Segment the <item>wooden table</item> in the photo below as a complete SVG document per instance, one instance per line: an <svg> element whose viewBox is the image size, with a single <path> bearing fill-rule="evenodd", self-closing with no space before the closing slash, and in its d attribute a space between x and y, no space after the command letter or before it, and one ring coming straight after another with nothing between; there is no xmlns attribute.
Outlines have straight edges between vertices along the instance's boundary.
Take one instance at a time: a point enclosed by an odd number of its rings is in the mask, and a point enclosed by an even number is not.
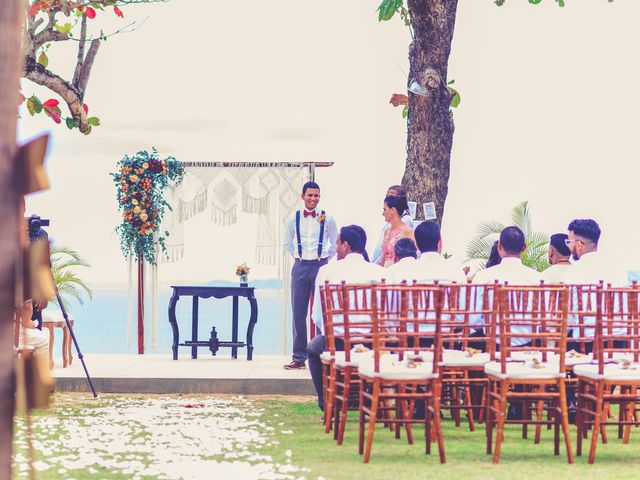
<svg viewBox="0 0 640 480"><path fill-rule="evenodd" d="M66 324L65 320L54 320L45 318L42 323L43 329L46 328L49 330L49 360L50 368L53 368L53 355L54 333L54 328L61 328L63 332L62 352L63 364L63 368L66 368L67 366L72 364L73 358L71 345L72 343L70 334ZM69 322L73 328L74 323L74 319L69 316Z"/></svg>
<svg viewBox="0 0 640 480"><path fill-rule="evenodd" d="M169 320L173 334L172 350L173 354L173 361L178 359L178 346L184 346L191 347L191 355L193 359L197 358L197 347L208 347L214 356L219 347L228 347L232 349L232 358L237 358L237 349L247 347L247 360L252 360L253 346L252 340L254 327L257 322L258 312L257 302L254 293L254 288L242 283L239 287L227 286L186 286L180 285L172 286L173 293L169 303ZM218 340L215 326L213 326L209 340L198 340L198 314L199 298L212 298L220 299L233 297L232 318L232 341L222 341ZM191 339L179 344L179 330L176 315L176 305L181 296L192 296L192 322ZM238 297L246 297L249 303L251 311L247 329L245 342L238 342Z"/></svg>

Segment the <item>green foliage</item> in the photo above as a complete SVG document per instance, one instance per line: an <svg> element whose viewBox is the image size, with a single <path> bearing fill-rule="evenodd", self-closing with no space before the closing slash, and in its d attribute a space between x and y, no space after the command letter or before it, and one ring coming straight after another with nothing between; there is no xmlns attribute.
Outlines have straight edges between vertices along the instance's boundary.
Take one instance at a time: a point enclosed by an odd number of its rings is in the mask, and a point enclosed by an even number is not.
<svg viewBox="0 0 640 480"><path fill-rule="evenodd" d="M524 201L514 207L511 213L511 224L520 228L525 234L526 248L522 255L522 263L538 271L542 271L549 267L547 256L549 238L547 234L533 230L528 202ZM495 220L481 222L476 229L476 234L470 240L466 248L467 261L482 260L482 269L488 259L493 243L499 238L500 232L507 226Z"/></svg>
<svg viewBox="0 0 640 480"><path fill-rule="evenodd" d="M110 174L116 186L116 195L119 209L122 210L122 223L115 228L120 237L121 249L124 255L134 254L139 262L142 258L153 265L157 264L156 251L157 244L165 251L164 236L159 231L165 209L170 207L163 197L163 192L170 182L180 182L184 174L184 168L181 163L172 157L160 160L154 147L151 153L140 151L131 157L126 155L117 163L118 171Z"/></svg>
<svg viewBox="0 0 640 480"><path fill-rule="evenodd" d="M448 91L451 95L450 106L453 108L457 108L461 102L461 98L460 94L456 89L451 86L455 83L455 79L453 79L448 82L447 83L447 89Z"/></svg>
<svg viewBox="0 0 640 480"><path fill-rule="evenodd" d="M60 293L65 308L69 308L69 298L74 298L82 305L85 293L89 299L93 298L93 292L75 272L75 268L80 267L90 267L87 261L81 257L79 253L68 247L51 246L51 269L55 283Z"/></svg>

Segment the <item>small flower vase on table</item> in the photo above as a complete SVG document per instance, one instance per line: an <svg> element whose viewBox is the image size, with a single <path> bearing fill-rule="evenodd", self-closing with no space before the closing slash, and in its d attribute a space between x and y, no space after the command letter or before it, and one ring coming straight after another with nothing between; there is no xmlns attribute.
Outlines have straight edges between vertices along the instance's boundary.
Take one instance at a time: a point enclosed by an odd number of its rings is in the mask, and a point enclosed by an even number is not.
<svg viewBox="0 0 640 480"><path fill-rule="evenodd" d="M242 264L237 266L236 271L236 275L239 277L240 281L240 287L244 287L248 286L248 276L250 269L250 267L245 263Z"/></svg>

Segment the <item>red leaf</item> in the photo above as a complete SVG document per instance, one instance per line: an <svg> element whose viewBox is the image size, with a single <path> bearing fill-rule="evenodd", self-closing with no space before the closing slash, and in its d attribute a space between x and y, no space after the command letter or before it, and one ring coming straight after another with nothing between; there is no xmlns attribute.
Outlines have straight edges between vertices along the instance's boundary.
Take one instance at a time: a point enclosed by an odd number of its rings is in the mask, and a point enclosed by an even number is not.
<svg viewBox="0 0 640 480"><path fill-rule="evenodd" d="M31 18L35 17L40 10L41 10L42 6L41 2L37 2L33 4L32 4L28 12L28 16Z"/></svg>
<svg viewBox="0 0 640 480"><path fill-rule="evenodd" d="M85 13L88 18L91 19L95 18L96 14L96 11L91 7L87 7Z"/></svg>
<svg viewBox="0 0 640 480"><path fill-rule="evenodd" d="M23 103L26 100L25 96L21 93L23 92L19 92L19 105Z"/></svg>
<svg viewBox="0 0 640 480"><path fill-rule="evenodd" d="M82 107L86 114L87 113L88 115L89 107L87 106L88 105L83 103Z"/></svg>
<svg viewBox="0 0 640 480"><path fill-rule="evenodd" d="M389 103L390 103L395 107L402 105L408 105L408 99L407 95L401 94L393 94L391 98Z"/></svg>
<svg viewBox="0 0 640 480"><path fill-rule="evenodd" d="M58 106L59 102L55 99L50 99L43 103L44 108L45 107L54 107Z"/></svg>
<svg viewBox="0 0 640 480"><path fill-rule="evenodd" d="M114 6L114 11L117 16L121 18L125 17L124 16L122 11L116 6Z"/></svg>

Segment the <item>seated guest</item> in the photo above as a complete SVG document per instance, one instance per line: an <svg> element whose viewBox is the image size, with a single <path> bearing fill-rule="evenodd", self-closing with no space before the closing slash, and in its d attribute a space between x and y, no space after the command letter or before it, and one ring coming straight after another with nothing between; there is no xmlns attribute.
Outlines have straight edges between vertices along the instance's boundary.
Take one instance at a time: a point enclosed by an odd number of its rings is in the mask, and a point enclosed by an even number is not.
<svg viewBox="0 0 640 480"><path fill-rule="evenodd" d="M467 282L462 266L453 260L444 258L441 254L442 248L441 230L438 224L431 221L424 221L418 225L414 233L417 246L421 253L420 258L413 262L394 265L392 271L393 281L399 283L405 280L410 284L414 280L419 283L430 283L435 281L444 282L457 282L463 284Z"/></svg>
<svg viewBox="0 0 640 480"><path fill-rule="evenodd" d="M509 226L502 230L498 244L498 251L501 258L500 264L494 266L477 272L473 279L473 284L492 284L496 281L501 283L507 282L511 285L535 285L539 284L542 278L542 274L526 266L522 263L521 256L526 248L524 232L516 226ZM527 338L512 338L512 346L519 346L525 345L531 341ZM526 327L519 327L515 326L511 329L518 332L517 328L523 328L527 329L527 333L531 330ZM476 294L482 294L479 290Z"/></svg>
<svg viewBox="0 0 640 480"><path fill-rule="evenodd" d="M390 228L390 224L385 222L384 226L380 234L373 252L372 259L373 263L381 264L382 254L382 246L384 239L385 232ZM406 191L402 185L393 185L388 188L385 196L395 196L406 197ZM401 219L404 223L408 225L413 229L414 227L413 221L409 212L408 209L403 212Z"/></svg>
<svg viewBox="0 0 640 480"><path fill-rule="evenodd" d="M37 324L32 320L33 312L33 302L29 299L24 302L24 303L20 308L16 309L16 314L19 318L20 342L21 347L33 348L36 354L49 355L49 335L37 328Z"/></svg>
<svg viewBox="0 0 640 480"><path fill-rule="evenodd" d="M610 265L601 255L598 251L598 244L601 233L598 223L591 219L575 219L568 225L568 238L566 242L575 261L563 277L563 283L575 285L586 284L598 284L601 280L605 285L622 286L626 284L626 279L622 272L613 272ZM584 325L595 325L595 316L585 316L583 318ZM576 314L569 314L568 325L574 325L579 320ZM594 328L588 328L584 330L585 337L592 338L595 333ZM568 343L567 349L580 349L579 341ZM577 291L573 291L571 301L574 306L578 303ZM571 337L576 338L580 336L579 328L572 328ZM592 349L592 342L587 342L585 353L590 353ZM617 349L623 346L614 341L614 345ZM583 305L589 304L588 299L584 298ZM591 298L591 304L595 306L595 299ZM570 310L574 309L570 305Z"/></svg>
<svg viewBox="0 0 640 480"><path fill-rule="evenodd" d="M485 268L489 268L496 265L500 264L501 260L500 253L499 255L498 248L498 241L496 240L493 244L489 254L489 257L485 266Z"/></svg>
<svg viewBox="0 0 640 480"><path fill-rule="evenodd" d="M350 225L341 228L337 241L337 255L338 261L326 264L319 269L315 287L314 298L319 299L320 295L319 287L327 281L334 283L344 281L350 283L361 283L378 282L384 279L387 272L380 266L374 263L369 263L366 259L366 233L360 226ZM322 333L308 343L308 360L309 368L318 397L318 405L323 410L322 368L320 356L325 351L324 325L321 305L319 301L314 301L313 308L313 319L318 330ZM343 349L344 345L336 341L336 348Z"/></svg>
<svg viewBox="0 0 640 480"><path fill-rule="evenodd" d="M543 276L545 283L554 284L563 282L562 278L571 267L570 259L571 251L566 243L568 238L567 234L557 233L552 235L551 234L548 252L548 259L550 266L543 272Z"/></svg>
<svg viewBox="0 0 640 480"><path fill-rule="evenodd" d="M417 255L417 250L415 242L408 238L401 238L396 244L394 248L395 254L395 263L388 268L388 279L395 279L395 272L404 270L408 268L410 269L415 266Z"/></svg>
<svg viewBox="0 0 640 480"><path fill-rule="evenodd" d="M402 216L407 207L407 202L406 197L392 196L387 196L384 201L383 208L383 215L386 221L391 226L385 231L382 246L382 256L377 264L387 267L391 265L395 262L395 253L394 248L397 241L402 238L414 238L413 228L402 221Z"/></svg>

